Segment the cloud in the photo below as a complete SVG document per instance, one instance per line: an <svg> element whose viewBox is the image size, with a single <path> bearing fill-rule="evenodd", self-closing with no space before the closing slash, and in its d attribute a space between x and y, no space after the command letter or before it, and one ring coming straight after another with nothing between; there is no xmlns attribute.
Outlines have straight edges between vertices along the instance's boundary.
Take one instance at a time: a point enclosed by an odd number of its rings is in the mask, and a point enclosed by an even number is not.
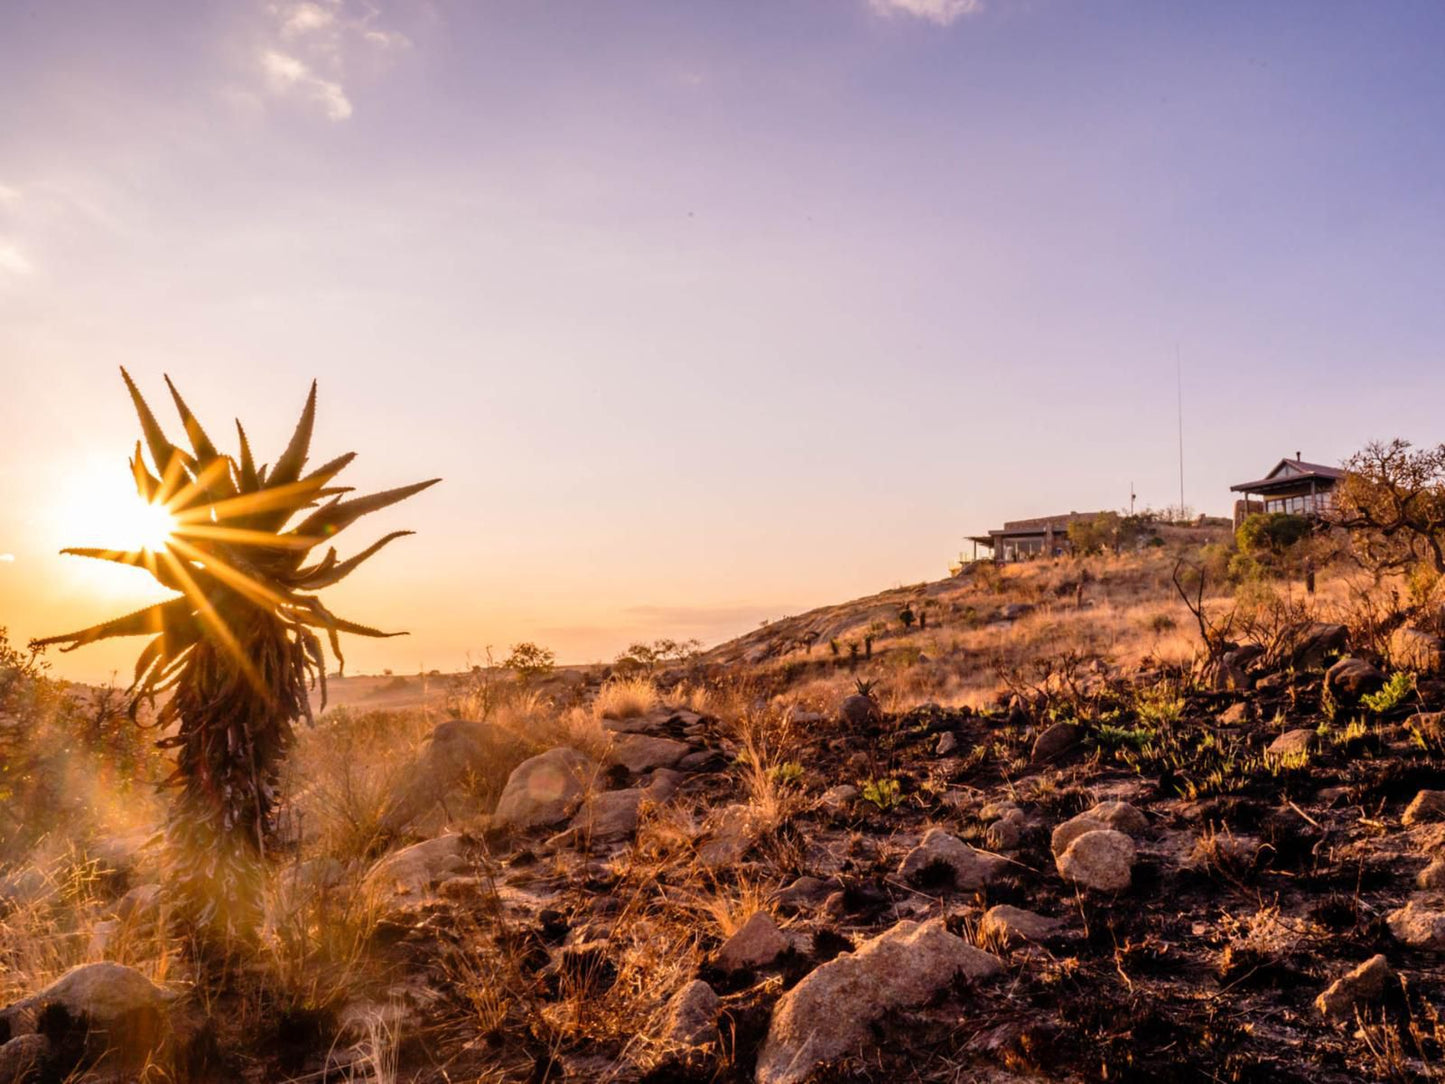
<svg viewBox="0 0 1445 1084"><path fill-rule="evenodd" d="M929 21L942 26L947 26L961 18L980 14L984 9L984 0L870 0L870 5L875 12L883 16L905 15Z"/></svg>
<svg viewBox="0 0 1445 1084"><path fill-rule="evenodd" d="M0 240L0 274L27 275L33 273L34 267L18 246L10 242Z"/></svg>
<svg viewBox="0 0 1445 1084"><path fill-rule="evenodd" d="M14 563L16 559L13 553L0 553L0 563Z"/></svg>
<svg viewBox="0 0 1445 1084"><path fill-rule="evenodd" d="M296 98L320 110L327 119L337 122L349 119L355 111L345 84L358 70L389 63L389 56L412 44L404 34L380 27L381 10L365 0L359 0L362 10L347 0L279 0L267 6L270 27L258 58L267 88L274 97Z"/></svg>
<svg viewBox="0 0 1445 1084"><path fill-rule="evenodd" d="M261 56L261 63L269 84L276 93L284 94L295 89L320 106L328 119L335 121L347 120L353 113L353 107L340 83L320 77L306 64L296 57L274 50L266 50Z"/></svg>

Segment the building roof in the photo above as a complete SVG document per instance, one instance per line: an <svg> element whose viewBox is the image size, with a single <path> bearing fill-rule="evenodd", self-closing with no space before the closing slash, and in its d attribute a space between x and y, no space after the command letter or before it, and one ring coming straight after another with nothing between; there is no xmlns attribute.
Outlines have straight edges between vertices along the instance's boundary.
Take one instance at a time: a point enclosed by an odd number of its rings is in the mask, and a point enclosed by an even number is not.
<svg viewBox="0 0 1445 1084"><path fill-rule="evenodd" d="M984 536L970 537L974 541L985 542L1003 536L1045 535L1051 530L1057 533L1065 533L1071 523L1082 520L1092 520L1103 513L1097 512L1071 512L1064 514L1011 521L1006 521L1002 528L990 530L986 540Z"/></svg>
<svg viewBox="0 0 1445 1084"><path fill-rule="evenodd" d="M1333 483L1345 477L1347 472L1340 468L1285 457L1265 477L1255 481L1237 484L1230 488L1235 492L1266 492L1288 487L1311 480L1324 480Z"/></svg>

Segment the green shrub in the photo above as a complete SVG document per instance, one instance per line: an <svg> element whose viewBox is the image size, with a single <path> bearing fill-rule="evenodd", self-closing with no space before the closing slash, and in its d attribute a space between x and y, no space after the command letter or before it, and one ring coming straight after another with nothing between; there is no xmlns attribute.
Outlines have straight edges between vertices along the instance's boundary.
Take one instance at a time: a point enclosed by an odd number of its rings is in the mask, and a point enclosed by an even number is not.
<svg viewBox="0 0 1445 1084"><path fill-rule="evenodd" d="M1237 543L1241 552L1255 556L1264 555L1280 556L1310 535L1312 528L1308 518L1287 513L1255 513L1247 517L1238 529Z"/></svg>

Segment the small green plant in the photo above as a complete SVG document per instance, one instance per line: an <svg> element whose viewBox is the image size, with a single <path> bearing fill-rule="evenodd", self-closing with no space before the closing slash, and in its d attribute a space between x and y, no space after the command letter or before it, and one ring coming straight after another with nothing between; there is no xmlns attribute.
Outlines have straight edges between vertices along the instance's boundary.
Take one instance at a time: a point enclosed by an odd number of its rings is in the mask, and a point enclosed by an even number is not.
<svg viewBox="0 0 1445 1084"><path fill-rule="evenodd" d="M1171 687L1161 684L1140 690L1137 696L1135 710L1140 723L1152 727L1167 727L1178 723L1182 718L1185 705L1184 699Z"/></svg>
<svg viewBox="0 0 1445 1084"><path fill-rule="evenodd" d="M1153 727L1141 726L1132 728L1105 724L1097 731L1097 742L1101 748L1112 750L1125 747L1137 750L1143 750L1152 744L1158 733Z"/></svg>
<svg viewBox="0 0 1445 1084"><path fill-rule="evenodd" d="M1376 714L1384 714L1398 707L1406 701L1414 691L1414 677L1406 671L1396 671L1378 692L1361 697L1361 704L1368 710Z"/></svg>
<svg viewBox="0 0 1445 1084"><path fill-rule="evenodd" d="M802 764L796 761L786 761L773 765L769 770L769 774L773 781L780 785L799 785L805 777L805 770Z"/></svg>
<svg viewBox="0 0 1445 1084"><path fill-rule="evenodd" d="M855 679L855 692L860 696L871 700L875 699L872 692L877 685L877 680Z"/></svg>
<svg viewBox="0 0 1445 1084"><path fill-rule="evenodd" d="M881 812L885 812L896 808L902 800L900 785L896 779L888 778L879 780L871 779L864 780L861 785L861 797Z"/></svg>

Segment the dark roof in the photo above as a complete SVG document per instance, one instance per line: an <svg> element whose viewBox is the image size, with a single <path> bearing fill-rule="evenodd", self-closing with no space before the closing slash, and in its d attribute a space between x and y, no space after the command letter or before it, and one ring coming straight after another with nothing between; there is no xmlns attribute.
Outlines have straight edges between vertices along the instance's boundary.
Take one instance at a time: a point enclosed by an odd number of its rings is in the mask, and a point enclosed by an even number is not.
<svg viewBox="0 0 1445 1084"><path fill-rule="evenodd" d="M1286 487L1312 479L1328 481L1332 483L1345 477L1347 472L1341 468L1294 459L1287 458L1281 460L1264 478L1231 486L1231 492L1261 492ZM1292 473L1281 474L1288 467Z"/></svg>
<svg viewBox="0 0 1445 1084"><path fill-rule="evenodd" d="M1070 523L1081 520L1092 520L1103 513L1097 512L1089 512L1085 513L1071 512L1066 514L1011 521L1006 521L1003 528L989 531L990 536L1046 534L1051 528L1056 534L1066 532Z"/></svg>

